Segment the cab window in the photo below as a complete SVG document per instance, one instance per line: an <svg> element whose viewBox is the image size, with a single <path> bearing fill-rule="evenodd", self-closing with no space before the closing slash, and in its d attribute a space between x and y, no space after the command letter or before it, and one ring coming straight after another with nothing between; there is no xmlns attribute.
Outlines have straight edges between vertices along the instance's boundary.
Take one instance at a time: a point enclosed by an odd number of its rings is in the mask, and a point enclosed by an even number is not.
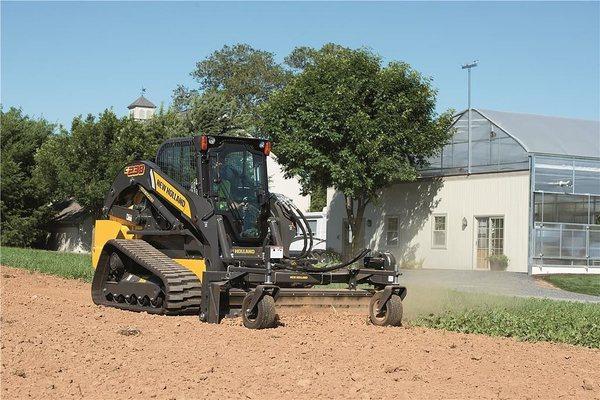
<svg viewBox="0 0 600 400"><path fill-rule="evenodd" d="M198 176L196 152L192 139L190 139L168 142L161 146L156 159L156 162L162 172L163 172L187 190L197 193Z"/></svg>

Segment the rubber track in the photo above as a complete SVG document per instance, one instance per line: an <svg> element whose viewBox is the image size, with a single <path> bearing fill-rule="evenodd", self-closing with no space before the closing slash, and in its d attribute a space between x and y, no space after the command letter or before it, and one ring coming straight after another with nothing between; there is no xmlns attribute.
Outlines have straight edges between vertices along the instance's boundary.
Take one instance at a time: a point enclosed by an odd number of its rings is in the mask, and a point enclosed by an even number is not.
<svg viewBox="0 0 600 400"><path fill-rule="evenodd" d="M101 304L134 311L146 311L150 313L173 315L199 313L201 297L201 282L194 273L177 263L145 241L138 240L114 239L107 242L106 247L111 246L140 266L160 278L164 285L165 297L162 308L154 308L107 301L102 301Z"/></svg>

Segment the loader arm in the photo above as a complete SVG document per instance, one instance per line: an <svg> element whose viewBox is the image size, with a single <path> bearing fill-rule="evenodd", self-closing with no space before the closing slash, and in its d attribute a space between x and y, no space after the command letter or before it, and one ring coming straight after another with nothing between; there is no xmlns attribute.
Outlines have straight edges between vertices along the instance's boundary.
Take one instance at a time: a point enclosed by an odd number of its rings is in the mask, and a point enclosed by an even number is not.
<svg viewBox="0 0 600 400"><path fill-rule="evenodd" d="M157 164L149 161L134 161L126 166L116 177L104 202L103 213L105 217L129 227L129 231L137 238L159 245L174 242L171 237L180 236L186 239L177 248L165 247L165 252L174 258L185 258L191 254L199 255L208 260L212 267L220 269L220 260L217 233L216 219L210 218L202 220L204 216L210 215L213 209L208 200L184 188L177 182L161 171Z"/></svg>

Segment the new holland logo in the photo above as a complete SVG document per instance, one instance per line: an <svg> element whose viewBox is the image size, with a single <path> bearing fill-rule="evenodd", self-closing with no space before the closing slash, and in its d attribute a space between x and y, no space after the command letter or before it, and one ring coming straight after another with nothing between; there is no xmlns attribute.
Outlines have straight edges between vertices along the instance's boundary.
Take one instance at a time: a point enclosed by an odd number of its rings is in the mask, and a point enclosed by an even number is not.
<svg viewBox="0 0 600 400"><path fill-rule="evenodd" d="M247 255L255 255L256 253L256 249L250 248L234 248L233 251L234 254Z"/></svg>
<svg viewBox="0 0 600 400"><path fill-rule="evenodd" d="M306 275L290 275L290 279L297 280L307 280L310 278Z"/></svg>
<svg viewBox="0 0 600 400"><path fill-rule="evenodd" d="M157 181L157 189L164 192L172 199L182 207L186 207L186 201L171 187L167 186L167 184L163 181L159 179Z"/></svg>
<svg viewBox="0 0 600 400"><path fill-rule="evenodd" d="M180 192L172 185L161 176L153 170L152 174L154 182L154 186L157 192L174 206L182 212L189 217L191 217L191 210L188 202L185 196Z"/></svg>

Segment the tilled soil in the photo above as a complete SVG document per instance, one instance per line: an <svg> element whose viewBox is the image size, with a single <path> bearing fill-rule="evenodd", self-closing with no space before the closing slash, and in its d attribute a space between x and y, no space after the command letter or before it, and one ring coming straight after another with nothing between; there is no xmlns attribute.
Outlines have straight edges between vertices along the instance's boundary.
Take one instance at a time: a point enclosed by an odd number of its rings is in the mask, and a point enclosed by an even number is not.
<svg viewBox="0 0 600 400"><path fill-rule="evenodd" d="M600 399L600 351L573 346L545 343L524 343L509 339L454 333L413 327L381 328L366 324L365 316L331 312L281 312L282 327L254 332L243 327L239 319L229 319L218 325L203 324L195 317L162 317L98 307L91 302L89 284L9 268L1 267L2 349L1 399L33 398L166 399L231 398L239 399L268 398L435 399L440 398L499 399Z"/></svg>

